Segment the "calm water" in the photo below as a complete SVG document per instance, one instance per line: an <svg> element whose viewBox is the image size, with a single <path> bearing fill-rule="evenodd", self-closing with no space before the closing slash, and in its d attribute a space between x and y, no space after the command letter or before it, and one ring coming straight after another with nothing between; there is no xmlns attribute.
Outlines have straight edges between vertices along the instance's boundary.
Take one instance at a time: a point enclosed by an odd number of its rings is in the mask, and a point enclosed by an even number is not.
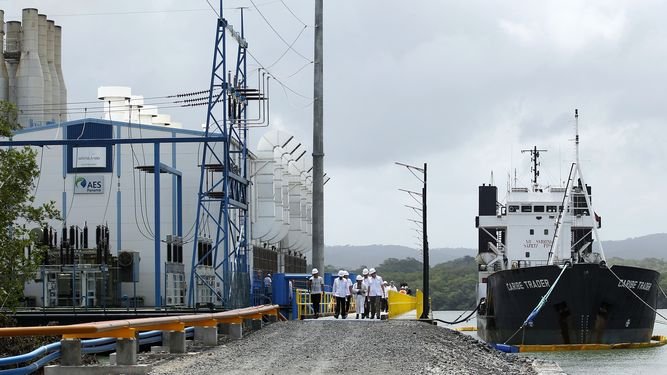
<svg viewBox="0 0 667 375"><path fill-rule="evenodd" d="M643 375L656 374L667 374L667 345L662 347L639 349L624 349L589 351L524 353L519 355L556 361L567 374L597 374L630 375L639 374ZM455 320L462 312L458 311L434 311L434 317L440 319L451 321ZM654 329L654 335L667 335L667 325L656 323ZM453 328L465 326L476 326L476 320L472 318L469 322L451 326L437 323L441 326ZM660 310L661 315L667 315L667 310ZM477 337L475 332L464 332L473 336Z"/></svg>

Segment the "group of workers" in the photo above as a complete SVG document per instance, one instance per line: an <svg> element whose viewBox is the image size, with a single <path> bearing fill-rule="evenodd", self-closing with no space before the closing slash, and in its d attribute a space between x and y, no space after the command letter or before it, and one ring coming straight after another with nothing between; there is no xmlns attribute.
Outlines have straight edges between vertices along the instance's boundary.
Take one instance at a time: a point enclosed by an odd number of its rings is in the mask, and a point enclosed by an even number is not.
<svg viewBox="0 0 667 375"><path fill-rule="evenodd" d="M390 290L398 292L392 280L389 284L380 277L374 268L364 268L361 275L356 275L356 280L354 283L349 277L349 272L345 270L340 270L337 277L334 281L332 287L332 292L335 302L334 316L337 320L339 316L343 319L347 318L352 298L354 298L356 319L381 319L381 312L388 312L388 295ZM320 315L320 307L322 295L324 291L324 280L319 274L318 268L313 268L312 275L308 282L314 316L317 319Z"/></svg>

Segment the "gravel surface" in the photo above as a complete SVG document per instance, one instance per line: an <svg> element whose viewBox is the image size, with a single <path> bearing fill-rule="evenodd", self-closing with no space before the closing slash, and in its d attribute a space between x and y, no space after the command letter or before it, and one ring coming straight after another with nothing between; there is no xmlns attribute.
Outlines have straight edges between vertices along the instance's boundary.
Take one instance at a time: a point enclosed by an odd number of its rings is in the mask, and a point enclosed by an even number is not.
<svg viewBox="0 0 667 375"><path fill-rule="evenodd" d="M186 374L190 375L235 374L332 374L336 373L397 375L424 374L537 374L530 365L533 360L499 352L473 338L455 331L419 322L398 320L377 322L378 321L306 320L273 323L239 340L229 341L222 345L199 353L192 353L155 364L151 374Z"/></svg>

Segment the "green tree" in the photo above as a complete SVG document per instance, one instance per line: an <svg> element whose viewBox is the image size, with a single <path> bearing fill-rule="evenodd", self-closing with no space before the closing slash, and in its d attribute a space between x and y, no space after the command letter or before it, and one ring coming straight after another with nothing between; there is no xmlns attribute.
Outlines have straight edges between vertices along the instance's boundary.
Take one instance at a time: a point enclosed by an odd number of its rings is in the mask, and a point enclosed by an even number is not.
<svg viewBox="0 0 667 375"><path fill-rule="evenodd" d="M37 251L30 252L30 257L26 256L25 249L38 239L32 237L30 230L36 227L44 227L47 220L59 218L59 213L56 209L54 201L37 206L34 205L35 198L33 194L35 180L40 172L36 157L37 153L29 147L0 148L0 208L0 262L0 306L7 308L14 309L22 297L25 283L33 278L39 265L41 252ZM17 109L10 103L0 101L0 136L10 138L13 132L21 127L17 122Z"/></svg>

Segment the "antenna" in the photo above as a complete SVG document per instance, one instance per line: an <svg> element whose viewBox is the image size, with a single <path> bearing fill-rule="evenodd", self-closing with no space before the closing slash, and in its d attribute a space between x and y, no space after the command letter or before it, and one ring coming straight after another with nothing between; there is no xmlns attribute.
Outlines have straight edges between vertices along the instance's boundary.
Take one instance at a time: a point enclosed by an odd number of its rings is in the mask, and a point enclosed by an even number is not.
<svg viewBox="0 0 667 375"><path fill-rule="evenodd" d="M578 116L578 109L575 109L575 142L576 162L578 166L579 164L579 145Z"/></svg>
<svg viewBox="0 0 667 375"><path fill-rule="evenodd" d="M531 167L531 172L533 172L533 180L532 178L533 191L537 191L538 185L537 178L538 180L539 172L538 167L540 164L538 160L541 152L547 152L547 150L539 149L539 151L535 145L533 149L521 150L522 153L529 152L531 155L531 161L533 164Z"/></svg>

